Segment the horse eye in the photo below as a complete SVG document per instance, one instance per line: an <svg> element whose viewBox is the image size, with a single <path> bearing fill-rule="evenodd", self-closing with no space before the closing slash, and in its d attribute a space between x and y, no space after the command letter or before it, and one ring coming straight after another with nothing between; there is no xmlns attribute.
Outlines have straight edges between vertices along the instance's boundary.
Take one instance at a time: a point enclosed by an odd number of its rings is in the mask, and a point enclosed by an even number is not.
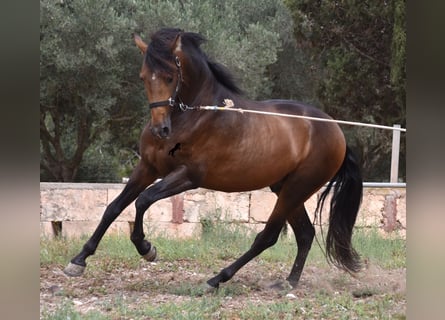
<svg viewBox="0 0 445 320"><path fill-rule="evenodd" d="M168 76L167 78L166 76L166 82L169 84L173 82L173 77L172 76Z"/></svg>

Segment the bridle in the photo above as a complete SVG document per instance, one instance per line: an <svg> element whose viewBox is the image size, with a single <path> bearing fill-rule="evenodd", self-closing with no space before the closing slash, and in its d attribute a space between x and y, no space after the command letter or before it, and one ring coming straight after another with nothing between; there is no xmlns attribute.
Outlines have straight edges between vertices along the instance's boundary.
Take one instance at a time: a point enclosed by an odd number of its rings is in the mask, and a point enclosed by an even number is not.
<svg viewBox="0 0 445 320"><path fill-rule="evenodd" d="M164 106L168 106L172 107L176 105L177 104L182 111L183 111L187 110L188 106L181 102L177 103L176 100L177 97L181 87L181 84L183 80L181 67L181 63L178 56L175 57L175 62L177 69L178 74L178 78L175 90L173 93L167 100L150 103L149 104L149 108L152 109L158 107Z"/></svg>

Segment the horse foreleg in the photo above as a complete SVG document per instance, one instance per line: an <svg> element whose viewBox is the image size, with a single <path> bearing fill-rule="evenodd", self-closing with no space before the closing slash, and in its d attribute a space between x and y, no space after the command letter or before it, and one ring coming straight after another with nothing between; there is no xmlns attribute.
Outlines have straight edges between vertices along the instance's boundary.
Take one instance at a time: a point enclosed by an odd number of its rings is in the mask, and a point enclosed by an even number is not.
<svg viewBox="0 0 445 320"><path fill-rule="evenodd" d="M135 204L136 208L136 214L134 228L131 235L131 239L135 246L139 254L149 261L153 261L156 257L156 251L155 247L151 245L151 243L144 239L145 235L143 232L143 216L146 211L154 202L180 193L198 187L195 183L190 180L187 169L186 167L179 167L159 182L153 185L140 194Z"/></svg>
<svg viewBox="0 0 445 320"><path fill-rule="evenodd" d="M298 249L297 255L289 276L287 279L290 285L293 287L297 286L299 280L309 252L310 251L313 240L315 234L315 230L308 216L304 204L297 209L294 215L289 216L287 219L293 230L295 235Z"/></svg>
<svg viewBox="0 0 445 320"><path fill-rule="evenodd" d="M135 169L125 187L118 197L109 204L106 209L99 224L91 237L84 245L80 253L74 257L63 272L69 276L81 276L86 266L85 259L94 254L100 241L108 228L111 224L128 205L135 200L144 189L155 180L154 176L148 174L146 168L139 164Z"/></svg>

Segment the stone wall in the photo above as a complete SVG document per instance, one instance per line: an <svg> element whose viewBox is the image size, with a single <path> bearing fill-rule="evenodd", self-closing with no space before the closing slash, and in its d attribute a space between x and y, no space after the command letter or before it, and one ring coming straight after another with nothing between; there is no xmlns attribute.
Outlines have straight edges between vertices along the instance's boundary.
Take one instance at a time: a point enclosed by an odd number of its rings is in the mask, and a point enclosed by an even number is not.
<svg viewBox="0 0 445 320"><path fill-rule="evenodd" d="M149 208L144 217L145 229L145 234L160 234L172 237L184 237L199 236L202 229L202 219L218 219L240 223L256 231L261 231L275 204L276 196L267 189L238 193L229 193L217 192L204 189L196 189L157 202ZM48 237L59 235L70 237L78 237L85 234L90 236L98 224L106 207L123 189L124 184L48 183L40 183L40 224L41 236ZM406 226L406 188L364 188L364 195L362 205L356 223L356 227L378 227L385 233L398 232L405 236ZM110 227L107 233L116 233L129 235L133 225L135 211L134 203L127 207ZM312 221L318 193L310 198L306 203L307 210ZM326 225L329 215L327 211L330 204L326 203L321 222Z"/></svg>

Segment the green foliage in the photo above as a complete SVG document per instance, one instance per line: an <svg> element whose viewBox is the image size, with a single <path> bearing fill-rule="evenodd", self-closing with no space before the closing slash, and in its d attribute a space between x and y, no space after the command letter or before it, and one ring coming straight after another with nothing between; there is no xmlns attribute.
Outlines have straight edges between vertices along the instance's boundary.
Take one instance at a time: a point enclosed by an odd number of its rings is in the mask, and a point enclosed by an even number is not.
<svg viewBox="0 0 445 320"><path fill-rule="evenodd" d="M333 118L390 125L397 123L406 126L405 103L405 88L406 78L405 67L406 53L405 4L404 0L380 1L374 2L364 1L332 1L285 0L294 18L294 31L299 45L305 52L310 53L317 71L310 74L316 87L317 96L322 106ZM349 137L357 137L348 141L358 153L363 155L364 173L365 180L370 181L387 180L390 172L380 175L381 168L376 169L375 164L389 168L388 157L391 146L391 135L374 134L373 129L365 131L355 128L345 128ZM402 145L402 161L405 153L404 145Z"/></svg>
<svg viewBox="0 0 445 320"><path fill-rule="evenodd" d="M394 0L394 20L393 33L391 47L391 73L390 77L391 83L397 95L396 98L398 104L405 108L406 101L405 97L406 93L405 84L406 86L406 11L405 0ZM405 109L403 109L404 113Z"/></svg>
<svg viewBox="0 0 445 320"><path fill-rule="evenodd" d="M291 39L285 42L282 49L278 53L278 58L276 62L268 67L268 75L273 84L272 92L268 98L284 99L298 100L316 106L320 104L316 94L314 81L316 69L314 67L309 55L300 47L296 45L295 39Z"/></svg>
<svg viewBox="0 0 445 320"><path fill-rule="evenodd" d="M142 9L143 15L137 20L138 28L146 36L163 26L175 26L186 30L203 34L209 41L202 48L215 60L224 64L235 74L246 94L252 98L269 97L272 87L266 72L266 67L277 61L277 55L285 38L290 36L291 30L288 23L290 16L281 1L268 1L264 0L253 2L248 2L237 0L215 1L180 1L171 0L162 2L154 1L147 1Z"/></svg>
<svg viewBox="0 0 445 320"><path fill-rule="evenodd" d="M210 40L203 47L210 57L224 64L233 71L241 86L249 97L254 99L283 98L300 100L324 108L333 118L391 125L398 122L405 127L406 43L406 17L404 0L373 2L348 1L264 0L249 2L238 0L211 1L153 0L120 0L116 1L70 0L59 1L40 0L40 123L41 179L55 181L119 181L121 176L128 176L139 158L138 147L140 131L149 118L144 91L138 77L141 57L131 38L131 33L136 32L148 41L151 33L162 27L178 27L203 34ZM391 135L373 130L344 126L349 143L362 159L365 181L388 180ZM405 144L402 139L401 176L405 177L404 166Z"/></svg>
<svg viewBox="0 0 445 320"><path fill-rule="evenodd" d="M41 48L40 66L41 154L41 177L46 180L61 181L118 181L120 175L128 175L138 158L138 142L140 131L150 115L143 107L146 103L143 89L138 79L141 57L131 38L131 32L140 33L147 42L150 34L162 27L168 26L201 33L209 39L204 48L213 59L227 65L239 79L241 86L251 98L269 97L273 87L266 68L276 62L283 41L291 39L291 27L287 10L281 1L244 2L239 0L221 1L144 1L138 0L100 1L86 0L57 2L50 0L41 0L40 22Z"/></svg>
<svg viewBox="0 0 445 320"><path fill-rule="evenodd" d="M128 6L132 1L98 1L86 0L57 2L46 0L42 0L40 14L40 100L41 166L55 181L71 181L75 179L86 151L92 146L107 143L110 136L105 133L116 122L120 122L123 113L130 118L139 112L142 95L133 78L137 78L137 69L134 64L138 53L129 45L131 32L134 27L134 21L117 10L119 6ZM133 123L139 123L133 119Z"/></svg>

